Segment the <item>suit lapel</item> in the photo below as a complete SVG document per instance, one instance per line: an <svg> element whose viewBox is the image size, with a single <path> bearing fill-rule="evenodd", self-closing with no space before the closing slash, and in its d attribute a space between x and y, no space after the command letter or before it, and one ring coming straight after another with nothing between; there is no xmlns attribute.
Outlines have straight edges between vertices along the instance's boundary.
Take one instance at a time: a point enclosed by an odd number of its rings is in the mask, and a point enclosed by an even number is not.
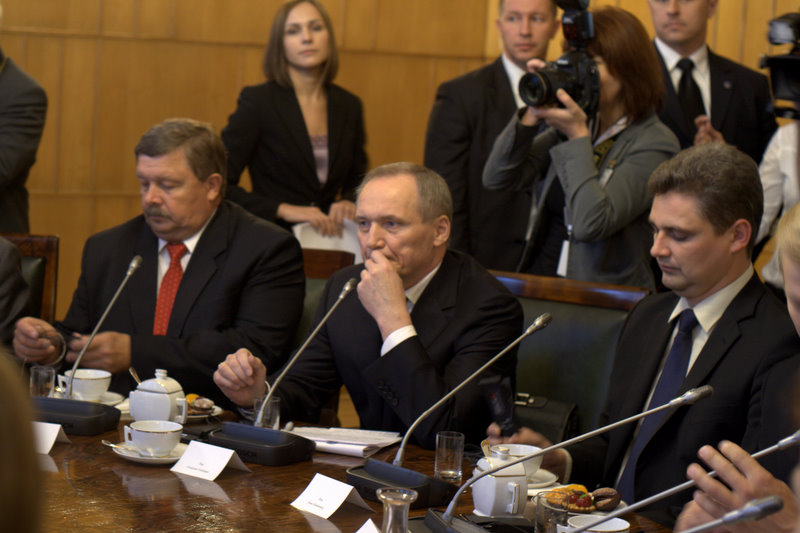
<svg viewBox="0 0 800 533"><path fill-rule="evenodd" d="M229 234L230 214L228 206L223 202L219 208L198 242L179 286L172 309L168 330L168 334L178 336L184 333L184 326L190 311L208 283L217 270L216 257L227 249L227 235Z"/></svg>
<svg viewBox="0 0 800 533"><path fill-rule="evenodd" d="M733 91L735 80L725 68L719 57L709 50L708 57L710 75L711 95L711 122L713 127L718 130L722 130L722 124L727 113Z"/></svg>
<svg viewBox="0 0 800 533"><path fill-rule="evenodd" d="M509 117L517 110L516 101L510 84L509 79L502 62L502 58L498 58L492 65L492 76L486 90L486 94L489 102L495 103L499 110L498 117ZM507 122L507 118L503 118L503 126Z"/></svg>
<svg viewBox="0 0 800 533"><path fill-rule="evenodd" d="M134 249L134 253L140 255L143 260L140 269L130 278L126 292L137 295L135 298L128 298L134 323L134 331L144 334L152 334L157 295L156 293L158 270L158 240L142 218L142 228L137 242Z"/></svg>
<svg viewBox="0 0 800 533"><path fill-rule="evenodd" d="M459 263L447 252L442 262L441 266L414 306L411 316L420 341L424 347L429 348L446 328L451 314L449 310L453 309L456 303L458 283L460 276L460 270Z"/></svg>
<svg viewBox="0 0 800 533"><path fill-rule="evenodd" d="M275 109L277 114L289 133L295 146L300 159L306 170L298 179L308 180L312 178L318 189L319 183L316 173L316 166L308 133L299 103L292 89L284 89L276 84L272 84L276 104Z"/></svg>

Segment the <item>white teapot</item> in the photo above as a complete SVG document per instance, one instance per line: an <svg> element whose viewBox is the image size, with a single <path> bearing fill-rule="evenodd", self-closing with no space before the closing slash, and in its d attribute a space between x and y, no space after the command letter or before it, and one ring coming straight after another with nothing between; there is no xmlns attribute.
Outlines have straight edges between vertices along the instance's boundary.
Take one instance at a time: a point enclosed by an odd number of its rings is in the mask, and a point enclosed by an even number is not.
<svg viewBox="0 0 800 533"><path fill-rule="evenodd" d="M174 379L167 377L167 371L163 369L156 369L154 378L146 380L140 383L135 391L131 392L129 396L130 412L133 420L166 420L184 424L186 420L188 406L181 385Z"/></svg>
<svg viewBox="0 0 800 533"><path fill-rule="evenodd" d="M476 514L487 516L522 516L527 500L527 491L528 485L523 464L514 464L493 474L485 476L474 483L472 489ZM492 456L479 459L474 475L502 465L516 459L509 454L509 449L502 445L492 448Z"/></svg>

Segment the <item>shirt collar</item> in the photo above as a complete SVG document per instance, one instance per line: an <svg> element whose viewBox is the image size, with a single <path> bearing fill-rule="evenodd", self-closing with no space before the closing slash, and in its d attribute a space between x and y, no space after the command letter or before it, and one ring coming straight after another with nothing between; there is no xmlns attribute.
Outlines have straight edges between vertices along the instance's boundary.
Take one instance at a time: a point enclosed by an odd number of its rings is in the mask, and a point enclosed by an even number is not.
<svg viewBox="0 0 800 533"><path fill-rule="evenodd" d="M668 72L674 71L677 67L678 61L683 57L656 36L655 43L657 48L664 61ZM709 68L708 65L708 50L707 46L703 45L688 56L693 61L695 70L704 77L708 75Z"/></svg>
<svg viewBox="0 0 800 533"><path fill-rule="evenodd" d="M430 282L441 266L441 261L434 269L425 276L416 284L409 288L405 292L406 298L414 305L415 305Z"/></svg>
<svg viewBox="0 0 800 533"><path fill-rule="evenodd" d="M506 56L505 52L501 53L502 63L510 84L516 103L517 108L524 107L525 105L519 94L519 83L522 77L527 72L523 69L522 69L515 63Z"/></svg>
<svg viewBox="0 0 800 533"><path fill-rule="evenodd" d="M191 256L200 238L210 222L214 217L218 208L215 208L211 215L199 231L190 237L182 241L187 249L187 255ZM164 250L169 241L159 238L158 239L158 253L161 254Z"/></svg>
<svg viewBox="0 0 800 533"><path fill-rule="evenodd" d="M709 333L733 300L749 281L753 277L754 270L752 264L737 279L700 302L693 307L694 312L699 324L707 334ZM691 307L685 298L681 297L676 305L669 318L669 322L672 322L682 311Z"/></svg>

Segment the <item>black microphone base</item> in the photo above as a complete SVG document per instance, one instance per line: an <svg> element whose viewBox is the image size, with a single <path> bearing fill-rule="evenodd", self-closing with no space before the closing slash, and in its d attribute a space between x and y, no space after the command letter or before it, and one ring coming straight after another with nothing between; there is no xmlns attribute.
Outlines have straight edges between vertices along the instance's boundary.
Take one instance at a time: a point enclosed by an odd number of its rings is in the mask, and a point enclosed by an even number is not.
<svg viewBox="0 0 800 533"><path fill-rule="evenodd" d="M445 512L433 509L429 509L424 517L419 517L409 520L410 526L412 521L423 521L427 530L433 533L484 533L488 531L477 524L455 516L449 521L445 521L442 516ZM413 531L412 527L408 528Z"/></svg>
<svg viewBox="0 0 800 533"><path fill-rule="evenodd" d="M92 402L68 399L45 397L37 397L32 399L36 419L40 421L60 424L66 433L76 435L84 435L91 436L98 435L117 428L121 412L115 407Z"/></svg>
<svg viewBox="0 0 800 533"><path fill-rule="evenodd" d="M311 459L315 446L313 441L289 432L231 422L224 422L221 428L208 436L208 443L235 450L243 461L270 466L281 466Z"/></svg>
<svg viewBox="0 0 800 533"><path fill-rule="evenodd" d="M355 487L361 496L369 500L378 501L375 490L382 487L397 487L413 489L419 494L416 501L411 504L411 508L421 508L446 506L459 487L439 479L393 464L368 458L363 466L352 467L347 470L346 477L347 482Z"/></svg>

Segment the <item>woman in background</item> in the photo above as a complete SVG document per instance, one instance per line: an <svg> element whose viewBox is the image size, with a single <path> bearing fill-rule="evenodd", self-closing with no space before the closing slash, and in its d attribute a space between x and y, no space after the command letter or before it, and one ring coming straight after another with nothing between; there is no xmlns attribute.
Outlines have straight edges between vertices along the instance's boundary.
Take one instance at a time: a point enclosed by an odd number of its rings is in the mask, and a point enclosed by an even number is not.
<svg viewBox="0 0 800 533"><path fill-rule="evenodd" d="M526 248L517 270L534 274L592 281L655 288L649 249L652 245L652 233L647 219L650 205L647 182L652 170L679 151L677 138L658 118L656 111L661 105L663 86L658 59L646 30L636 16L619 8L605 7L593 11L595 37L587 43L587 52L596 62L600 83L598 112L590 118L563 89L556 94L561 106L528 107L515 115L496 141L484 170L483 183L487 188L532 191L535 206L529 222ZM529 69L541 69L545 64L536 58L528 63ZM540 133L542 122L549 127Z"/></svg>
<svg viewBox="0 0 800 533"><path fill-rule="evenodd" d="M338 69L338 55L329 14L317 0L294 0L281 5L274 18L264 58L263 68L268 82L242 89L235 109L221 135L228 152L228 197L262 218L277 222L285 227L302 222L309 222L323 235L340 234L343 218L353 219L355 190L367 168L362 105L358 97L332 83ZM245 167L249 169L253 192L246 191L237 184Z"/></svg>

